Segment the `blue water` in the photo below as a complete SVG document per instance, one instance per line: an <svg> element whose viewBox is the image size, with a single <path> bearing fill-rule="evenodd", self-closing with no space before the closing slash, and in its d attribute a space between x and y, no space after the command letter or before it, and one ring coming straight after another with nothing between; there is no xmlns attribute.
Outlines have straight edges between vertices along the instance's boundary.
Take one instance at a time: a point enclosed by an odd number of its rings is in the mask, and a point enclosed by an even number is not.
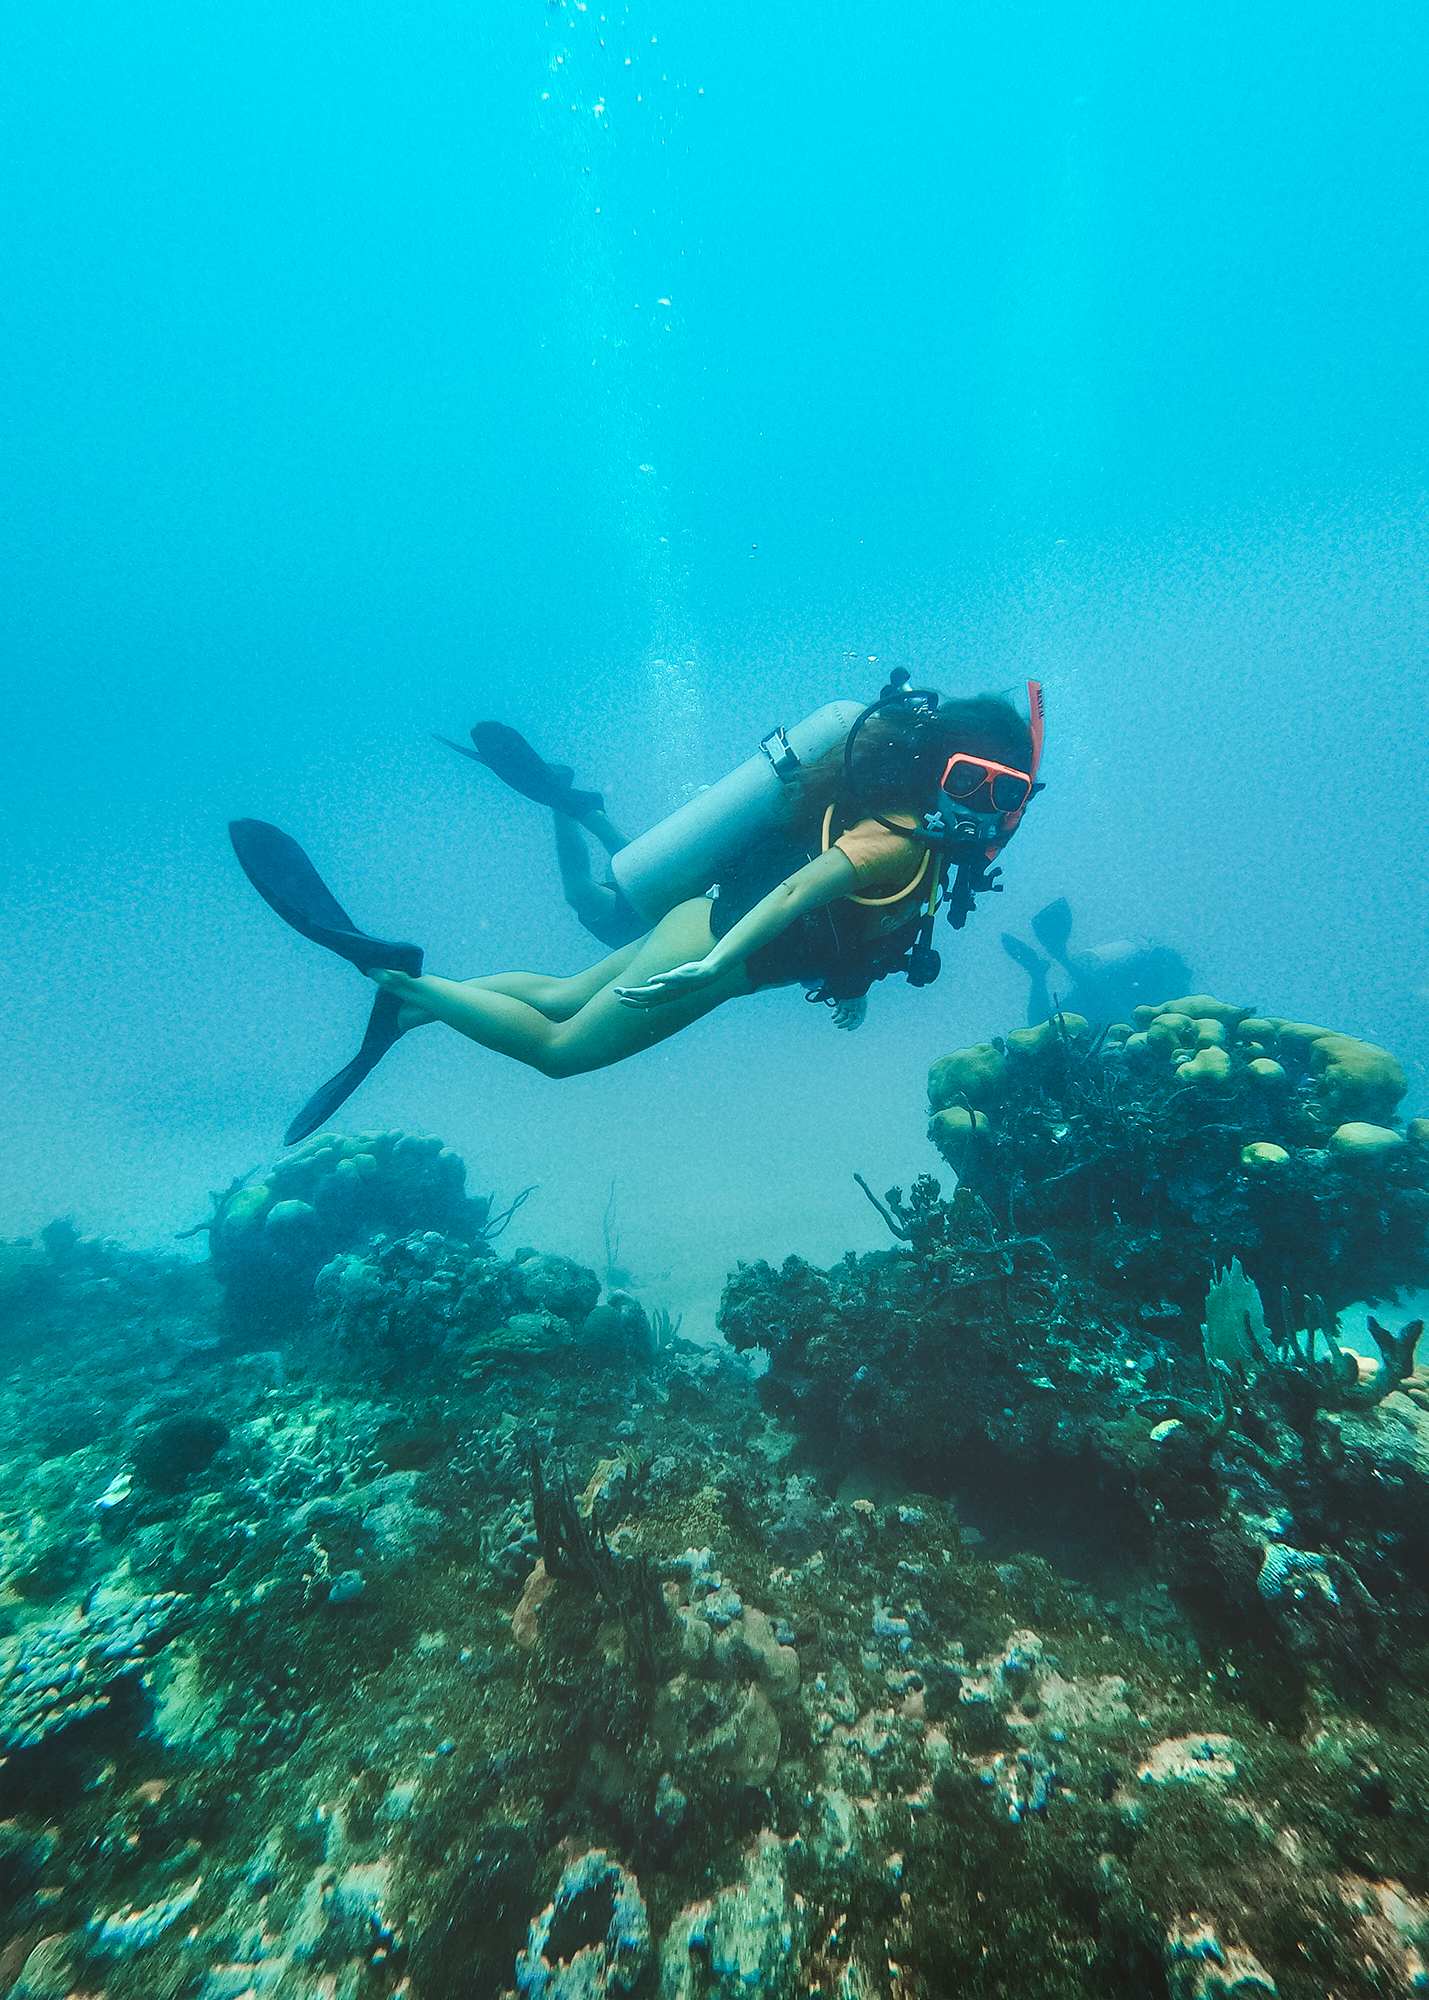
<svg viewBox="0 0 1429 2000"><path fill-rule="evenodd" d="M1047 684L1047 788L1005 858L1008 893L976 917L930 993L885 984L854 1038L788 991L742 1001L626 1068L554 1085L434 1030L398 1047L343 1121L441 1132L485 1189L541 1184L527 1211L534 1241L597 1263L612 1182L624 1260L697 1330L733 1258L798 1250L822 1262L883 1237L851 1174L884 1186L936 1164L923 1138L922 1075L931 1057L1019 1022L1026 989L997 939L1065 892L1083 943L1138 932L1176 944L1210 991L1388 1043L1425 1099L1429 965L1424 929L1426 49L1418 7L718 7L551 5L198 9L10 8L0 94L5 654L2 1236L71 1212L82 1228L157 1243L208 1211L203 1192L276 1155L287 1117L356 1044L369 989L273 921L232 865L224 822L251 813L293 830L361 921L425 943L433 970L576 969L596 953L561 902L546 818L428 740L489 715L524 728L638 831L831 695L873 696L893 665L952 690Z"/></svg>

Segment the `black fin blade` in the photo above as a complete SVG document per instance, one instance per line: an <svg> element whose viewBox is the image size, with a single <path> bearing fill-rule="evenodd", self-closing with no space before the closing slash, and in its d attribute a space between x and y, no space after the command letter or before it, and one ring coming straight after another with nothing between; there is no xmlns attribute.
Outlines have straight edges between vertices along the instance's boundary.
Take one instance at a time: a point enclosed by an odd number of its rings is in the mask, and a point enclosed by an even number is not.
<svg viewBox="0 0 1429 2000"><path fill-rule="evenodd" d="M340 1071L320 1087L291 1122L283 1139L286 1146L296 1145L317 1131L351 1095L400 1037L399 1019L401 1002L395 995L380 991L375 999L361 1046L353 1059Z"/></svg>
<svg viewBox="0 0 1429 2000"><path fill-rule="evenodd" d="M1049 962L1040 958L1033 948L1011 934L1003 933L1000 938L1005 952L1030 978L1037 979L1043 977L1051 969Z"/></svg>
<svg viewBox="0 0 1429 2000"><path fill-rule="evenodd" d="M423 960L423 950L414 944L383 941L359 930L330 892L301 846L277 827L254 819L231 821L229 831L235 855L253 887L281 919L301 935L339 955L364 972L385 968L420 976Z"/></svg>
<svg viewBox="0 0 1429 2000"><path fill-rule="evenodd" d="M1055 961L1064 962L1072 927L1072 914L1066 898L1058 898L1031 919L1031 928L1036 939Z"/></svg>

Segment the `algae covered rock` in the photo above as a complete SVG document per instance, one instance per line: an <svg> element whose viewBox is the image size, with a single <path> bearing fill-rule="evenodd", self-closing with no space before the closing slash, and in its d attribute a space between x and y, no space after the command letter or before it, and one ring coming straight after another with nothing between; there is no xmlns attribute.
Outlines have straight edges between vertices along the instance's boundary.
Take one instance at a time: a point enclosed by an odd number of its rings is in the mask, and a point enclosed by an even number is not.
<svg viewBox="0 0 1429 2000"><path fill-rule="evenodd" d="M516 1962L515 1979L523 2000L599 2000L599 1996L626 1994L636 1985L650 1960L651 1944L649 1922L637 1879L602 1849L585 1852L565 1867L552 1902L532 1921L526 1947Z"/></svg>
<svg viewBox="0 0 1429 2000"><path fill-rule="evenodd" d="M687 1907L675 1916L660 1950L660 2000L743 2000L754 1993L766 2000L778 2000L799 1990L801 1957L807 1937L808 1919L804 1904L788 1885L788 1846L768 1830L758 1836L745 1858L742 1877L710 1898Z"/></svg>

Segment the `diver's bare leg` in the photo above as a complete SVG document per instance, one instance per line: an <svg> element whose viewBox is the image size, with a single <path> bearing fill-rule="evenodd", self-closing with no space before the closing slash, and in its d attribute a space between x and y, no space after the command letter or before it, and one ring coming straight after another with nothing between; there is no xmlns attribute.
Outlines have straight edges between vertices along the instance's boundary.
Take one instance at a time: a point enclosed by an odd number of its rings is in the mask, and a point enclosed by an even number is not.
<svg viewBox="0 0 1429 2000"><path fill-rule="evenodd" d="M521 971L481 977L465 982L453 982L465 989L502 994L525 1003L554 1023L568 1020L605 985L620 977L640 946L638 940L607 957L583 973L569 977L548 976ZM404 1001L399 1022L404 1033L437 1020L437 1015Z"/></svg>
<svg viewBox="0 0 1429 2000"><path fill-rule="evenodd" d="M579 1075L613 1065L672 1036L728 999L752 990L741 963L714 984L650 1011L622 1006L615 992L616 982L641 985L659 973L705 955L712 945L707 898L679 904L645 940L614 957L624 965L568 1021L554 1022L521 999L495 989L487 981L455 982L427 975L415 980L396 974L383 975L393 991L480 1044L555 1079Z"/></svg>
<svg viewBox="0 0 1429 2000"><path fill-rule="evenodd" d="M583 824L557 812L553 817L556 851L565 900L583 926L593 931L616 914L620 901L615 889L594 879L591 868L589 851L581 830ZM604 818L603 813L591 816L606 826L615 842L608 850L613 853L626 844Z"/></svg>
<svg viewBox="0 0 1429 2000"><path fill-rule="evenodd" d="M553 1022L567 1021L606 985L621 976L637 952L641 941L637 940L603 959L582 973L569 977L559 977L520 972L487 976L460 983L468 989L499 993L524 1002Z"/></svg>

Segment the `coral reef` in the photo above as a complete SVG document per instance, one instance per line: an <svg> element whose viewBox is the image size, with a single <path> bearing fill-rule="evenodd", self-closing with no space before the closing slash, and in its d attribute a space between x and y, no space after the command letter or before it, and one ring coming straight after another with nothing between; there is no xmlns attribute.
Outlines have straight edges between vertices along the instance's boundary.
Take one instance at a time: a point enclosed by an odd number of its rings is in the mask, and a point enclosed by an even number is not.
<svg viewBox="0 0 1429 2000"><path fill-rule="evenodd" d="M935 1063L930 1072L931 1139L1008 1236L1044 1237L1060 1263L1087 1269L1127 1313L1164 1302L1178 1306L1188 1323L1204 1295L1208 1266L1239 1256L1272 1298L1282 1289L1326 1299L1334 1310L1429 1283L1429 1155L1389 1125L1368 1126L1366 1116L1390 1119L1406 1085L1395 1058L1366 1043L1195 995L1137 1011L1139 1027L1121 1024L1093 1037L1083 1019L1068 1014Z"/></svg>
<svg viewBox="0 0 1429 2000"><path fill-rule="evenodd" d="M936 1069L935 1114L961 1113L963 1182L874 1195L891 1247L820 1271L797 1259L740 1266L720 1308L726 1343L700 1345L577 1262L524 1246L501 1257L434 1141L390 1168L412 1202L349 1217L284 1265L180 1267L53 1232L2 1264L9 1329L0 1362L0 1994L299 2000L735 2000L925 2000L1004 1993L1028 2000L1176 2000L1230 1993L1356 1999L1421 1988L1429 1942L1429 1372L1415 1365L1420 1325L1389 1304L1369 1323L1378 1356L1355 1355L1339 1329L1347 1298L1389 1299L1423 1269L1424 1137L1395 1125L1386 1058L1197 997L1101 1040L1068 1016ZM1372 1155L1329 1143L1345 1125L1378 1122L1401 1143ZM349 1156L333 1141L306 1187L314 1197ZM261 1235L296 1185L266 1183Z"/></svg>
<svg viewBox="0 0 1429 2000"><path fill-rule="evenodd" d="M280 1319L306 1309L317 1272L337 1254L363 1246L374 1234L402 1235L429 1230L470 1247L484 1243L505 1224L523 1196L501 1217L492 1218L492 1198L467 1196L465 1163L439 1140L395 1132L349 1136L322 1134L253 1180L247 1175L213 1198L213 1217L187 1234L208 1234L213 1269L235 1315L244 1320Z"/></svg>
<svg viewBox="0 0 1429 2000"><path fill-rule="evenodd" d="M109 1705L116 1686L148 1665L184 1625L191 1610L190 1600L175 1591L160 1591L101 1610L91 1600L71 1617L27 1632L0 1667L0 1755L33 1749L47 1738Z"/></svg>

